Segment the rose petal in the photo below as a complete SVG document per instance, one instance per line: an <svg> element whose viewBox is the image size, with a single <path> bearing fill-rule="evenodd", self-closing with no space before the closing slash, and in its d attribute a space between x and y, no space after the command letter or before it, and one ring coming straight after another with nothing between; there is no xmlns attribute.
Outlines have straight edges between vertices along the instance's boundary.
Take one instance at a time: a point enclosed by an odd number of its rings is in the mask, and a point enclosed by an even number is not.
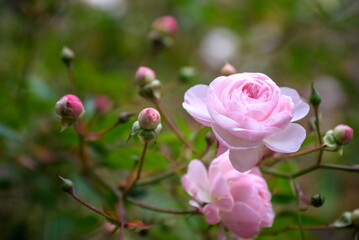
<svg viewBox="0 0 359 240"><path fill-rule="evenodd" d="M255 167L257 163L263 156L263 147L264 146L260 145L257 147L244 150L236 150L230 149L229 152L229 158L234 168L240 172L244 172L250 170L254 167Z"/></svg>
<svg viewBox="0 0 359 240"><path fill-rule="evenodd" d="M202 208L201 212L205 215L206 219L206 221L210 224L216 224L220 222L221 220L221 218L219 214L219 210L216 204L207 204L206 206Z"/></svg>
<svg viewBox="0 0 359 240"><path fill-rule="evenodd" d="M210 192L210 185L208 177L207 171L203 163L198 160L192 160L189 165L187 174L183 176L181 180L183 188L194 198L198 201L203 202L209 202L211 201Z"/></svg>
<svg viewBox="0 0 359 240"><path fill-rule="evenodd" d="M212 119L208 112L207 107L207 94L208 86L204 85L197 85L187 90L184 97L184 101L182 105L185 110L197 121L202 124L206 126L210 126L212 122Z"/></svg>
<svg viewBox="0 0 359 240"><path fill-rule="evenodd" d="M211 184L211 196L213 200L217 205L220 210L225 211L231 211L231 210L233 206L233 199L230 193L228 184L227 183L224 178L223 178L221 173L217 173Z"/></svg>
<svg viewBox="0 0 359 240"><path fill-rule="evenodd" d="M218 141L226 147L235 150L243 150L256 147L260 145L260 141L248 141L244 139L239 138L239 137L232 134L227 131L216 124L213 124L212 127L213 132L215 135Z"/></svg>
<svg viewBox="0 0 359 240"><path fill-rule="evenodd" d="M306 102L302 101L297 91L294 89L286 87L281 87L281 90L282 94L287 96L291 97L292 100L294 104L294 115L292 121L296 121L306 116L308 113L310 109L309 105Z"/></svg>
<svg viewBox="0 0 359 240"><path fill-rule="evenodd" d="M266 138L262 142L269 148L274 151L278 152L289 153L298 151L306 136L306 131L303 127L298 124L294 123L290 123L285 129L274 135Z"/></svg>
<svg viewBox="0 0 359 240"><path fill-rule="evenodd" d="M245 238L249 238L254 236L259 233L260 228L259 228L261 217L258 212L257 212L246 204L241 202L237 202L230 213L224 213L222 219L225 226L234 233L240 237Z"/></svg>

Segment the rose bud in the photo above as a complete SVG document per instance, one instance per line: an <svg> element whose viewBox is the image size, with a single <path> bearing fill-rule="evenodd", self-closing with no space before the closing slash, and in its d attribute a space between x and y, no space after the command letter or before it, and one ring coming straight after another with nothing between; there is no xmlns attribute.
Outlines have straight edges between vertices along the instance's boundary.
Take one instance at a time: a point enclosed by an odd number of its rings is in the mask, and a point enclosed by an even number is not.
<svg viewBox="0 0 359 240"><path fill-rule="evenodd" d="M97 95L94 100L94 104L95 110L96 112L101 114L105 113L111 109L112 105L113 104L111 100L108 96L104 95Z"/></svg>
<svg viewBox="0 0 359 240"><path fill-rule="evenodd" d="M237 71L234 66L228 63L228 62L222 67L221 71L221 75L226 76L227 76L237 73Z"/></svg>
<svg viewBox="0 0 359 240"><path fill-rule="evenodd" d="M325 201L325 197L324 197L320 194L314 194L311 198L311 205L317 208L322 206L323 205Z"/></svg>
<svg viewBox="0 0 359 240"><path fill-rule="evenodd" d="M333 131L333 135L335 140L339 145L343 145L348 144L351 140L353 136L353 129L347 125L341 124L337 126L336 126Z"/></svg>
<svg viewBox="0 0 359 240"><path fill-rule="evenodd" d="M354 210L351 214L351 218L352 224L354 228L359 229L359 209Z"/></svg>
<svg viewBox="0 0 359 240"><path fill-rule="evenodd" d="M177 22L175 18L171 16L166 16L158 18L152 24L153 29L159 31L159 32L167 34L172 37L176 35L177 31Z"/></svg>
<svg viewBox="0 0 359 240"><path fill-rule="evenodd" d="M75 55L73 51L69 48L65 46L64 46L61 52L60 56L62 61L67 65L68 65L72 62L75 57Z"/></svg>
<svg viewBox="0 0 359 240"><path fill-rule="evenodd" d="M162 95L162 85L160 81L156 79L151 82L147 84L140 87L139 91L139 95L146 99L153 101L160 99Z"/></svg>
<svg viewBox="0 0 359 240"><path fill-rule="evenodd" d="M148 130L153 130L160 124L161 120L160 114L159 113L156 109L152 108L146 108L141 111L138 117L138 120L141 128Z"/></svg>
<svg viewBox="0 0 359 240"><path fill-rule="evenodd" d="M156 76L155 72L151 69L147 67L141 66L137 69L137 70L135 74L135 82L140 86L146 85L154 80L155 80Z"/></svg>
<svg viewBox="0 0 359 240"><path fill-rule="evenodd" d="M318 107L320 105L321 101L321 97L316 89L314 85L314 84L313 82L311 88L312 92L311 90L311 97L310 95L309 101L314 107Z"/></svg>
<svg viewBox="0 0 359 240"><path fill-rule="evenodd" d="M196 71L193 67L189 66L185 66L180 69L179 76L179 80L184 83L186 83L193 79L196 75Z"/></svg>
<svg viewBox="0 0 359 240"><path fill-rule="evenodd" d="M62 181L62 187L63 191L70 193L70 194L74 192L74 185L72 181L68 179L64 178L60 176L57 177Z"/></svg>
<svg viewBox="0 0 359 240"><path fill-rule="evenodd" d="M78 117L81 117L85 111L83 105L81 101L77 96L69 94L64 96L57 102L55 106L55 110L57 114L61 119L62 131L76 121Z"/></svg>
<svg viewBox="0 0 359 240"><path fill-rule="evenodd" d="M158 133L161 131L162 127L161 122L160 124L161 119L160 115L156 109L150 108L145 108L147 109L142 110L139 115L138 117L138 121L134 122L130 135L130 137L133 135L138 134L138 136L142 141L146 142L155 141L156 143Z"/></svg>

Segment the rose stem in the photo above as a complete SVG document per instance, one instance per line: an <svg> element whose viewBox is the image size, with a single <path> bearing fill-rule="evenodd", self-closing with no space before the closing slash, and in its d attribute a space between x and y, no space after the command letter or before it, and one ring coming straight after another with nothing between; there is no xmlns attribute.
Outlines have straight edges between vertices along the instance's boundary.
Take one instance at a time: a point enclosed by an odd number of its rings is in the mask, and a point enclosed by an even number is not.
<svg viewBox="0 0 359 240"><path fill-rule="evenodd" d="M167 123L172 130L177 136L186 146L192 150L192 152L197 153L197 151L184 137L180 131L177 127L172 121L167 114L161 103L158 99L154 99L154 102L157 107L162 115L165 119Z"/></svg>

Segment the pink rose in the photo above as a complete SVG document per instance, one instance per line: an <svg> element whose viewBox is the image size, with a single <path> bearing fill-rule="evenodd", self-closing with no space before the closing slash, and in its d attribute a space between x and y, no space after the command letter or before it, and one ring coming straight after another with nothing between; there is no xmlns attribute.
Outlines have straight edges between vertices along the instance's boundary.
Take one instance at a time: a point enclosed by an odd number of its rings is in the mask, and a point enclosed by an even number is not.
<svg viewBox="0 0 359 240"><path fill-rule="evenodd" d="M306 134L305 129L301 126L292 122L302 118L309 112L309 105L302 101L296 90L284 87L280 88L266 75L259 73L240 73L227 76L221 76L212 81L209 86L203 85L197 85L191 88L185 93L183 106L192 117L200 123L206 126L211 126L213 131L221 146L230 150L229 157L234 168L243 172L251 169L262 158L265 147L277 152L289 153L297 151L300 147L305 138Z"/></svg>
<svg viewBox="0 0 359 240"><path fill-rule="evenodd" d="M190 204L197 207L205 216L206 220L209 224L217 224L222 222L224 226L237 235L242 238L250 238L258 234L261 228L271 226L274 218L274 213L270 202L271 196L266 183L259 172L258 167L247 173L240 173L233 168L229 160L229 150L219 156L211 162L208 173L202 162L198 160L192 160L189 165L187 174L182 177L182 187L193 197L195 201L190 201Z"/></svg>

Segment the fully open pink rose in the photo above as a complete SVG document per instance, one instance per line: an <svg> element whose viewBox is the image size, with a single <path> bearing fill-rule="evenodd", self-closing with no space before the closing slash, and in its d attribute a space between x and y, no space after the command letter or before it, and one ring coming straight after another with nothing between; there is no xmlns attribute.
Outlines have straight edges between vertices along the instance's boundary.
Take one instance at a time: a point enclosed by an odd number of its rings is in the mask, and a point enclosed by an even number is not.
<svg viewBox="0 0 359 240"><path fill-rule="evenodd" d="M205 85L197 85L191 88L185 93L183 106L192 117L203 125L211 127L218 140L222 146L230 150L229 156L234 168L240 171L246 171L251 169L262 158L264 148L267 147L273 151L286 153L298 151L306 135L305 129L299 125L292 122L302 118L309 112L309 105L302 101L296 90L284 87L280 88L266 75L259 73L239 73L228 76L221 76L212 81L209 86Z"/></svg>
<svg viewBox="0 0 359 240"><path fill-rule="evenodd" d="M258 234L261 228L271 226L274 218L274 213L270 202L271 196L266 183L256 167L252 171L245 173L240 173L233 168L229 160L229 152L227 151L219 156L211 162L208 173L203 163L198 160L192 160L189 165L187 174L182 177L182 185L187 192L193 197L195 201L191 201L190 204L197 207L206 217L206 221L210 224L216 224L221 222L224 226L237 235L242 238L250 238Z"/></svg>

